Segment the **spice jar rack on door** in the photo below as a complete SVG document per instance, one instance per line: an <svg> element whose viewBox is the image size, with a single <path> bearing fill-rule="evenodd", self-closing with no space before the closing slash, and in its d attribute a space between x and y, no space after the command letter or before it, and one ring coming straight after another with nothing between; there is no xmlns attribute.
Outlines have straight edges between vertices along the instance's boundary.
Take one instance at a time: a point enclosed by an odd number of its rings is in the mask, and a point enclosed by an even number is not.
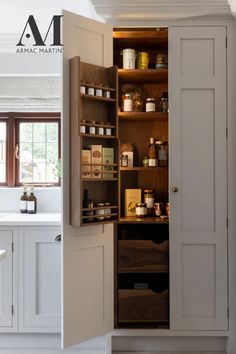
<svg viewBox="0 0 236 354"><path fill-rule="evenodd" d="M119 180L118 165L117 115L117 67L105 68L99 66L81 62L79 56L70 60L70 76L71 100L70 104L71 138L71 185L70 196L71 206L70 210L71 224L77 226L83 226L110 223L118 220L118 184ZM114 152L114 159L113 163L105 163L101 160L94 164L92 160L85 164L82 160L82 149L90 150L93 146L98 146L102 148L112 148ZM89 195L94 203L92 208L83 208L83 197L85 190L89 190ZM101 208L96 205L100 203L109 203L109 207L105 206ZM101 216L103 210L106 215ZM103 159L100 153L99 158Z"/></svg>

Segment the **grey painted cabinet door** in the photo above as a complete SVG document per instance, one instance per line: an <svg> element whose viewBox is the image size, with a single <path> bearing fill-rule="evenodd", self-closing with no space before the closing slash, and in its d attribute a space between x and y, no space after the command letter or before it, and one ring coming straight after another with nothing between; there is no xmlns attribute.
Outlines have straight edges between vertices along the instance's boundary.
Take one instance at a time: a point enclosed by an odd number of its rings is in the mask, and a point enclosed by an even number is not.
<svg viewBox="0 0 236 354"><path fill-rule="evenodd" d="M222 27L171 27L169 33L169 58L170 80L169 84L170 98L170 188L171 217L170 222L170 265L171 329L182 330L226 330L228 325L227 314L227 167L226 132L226 29ZM173 187L177 187L179 191L175 193Z"/></svg>
<svg viewBox="0 0 236 354"><path fill-rule="evenodd" d="M69 59L80 55L81 61L106 67L111 66L113 61L112 46L112 27L68 12L64 12L64 47L63 80L63 239L63 303L62 346L65 348L113 330L113 228L113 224L90 226L84 228L69 226L69 106Z"/></svg>

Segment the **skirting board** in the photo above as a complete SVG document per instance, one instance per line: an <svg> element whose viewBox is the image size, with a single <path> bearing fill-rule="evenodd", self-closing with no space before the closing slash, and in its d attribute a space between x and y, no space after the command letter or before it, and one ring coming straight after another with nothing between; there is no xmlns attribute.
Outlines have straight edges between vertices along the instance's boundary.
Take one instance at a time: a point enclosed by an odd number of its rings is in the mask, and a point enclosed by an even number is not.
<svg viewBox="0 0 236 354"><path fill-rule="evenodd" d="M164 351L158 352L132 352L134 351L130 352L118 351L113 351L112 354L228 354L225 352L193 352L176 352L170 351L172 352L162 352Z"/></svg>
<svg viewBox="0 0 236 354"><path fill-rule="evenodd" d="M101 348L99 349L93 349L89 348L91 349L69 349L65 350L55 349L56 350L48 349L0 349L0 354L104 354L105 352L105 350ZM218 353L216 354L220 354L222 353Z"/></svg>

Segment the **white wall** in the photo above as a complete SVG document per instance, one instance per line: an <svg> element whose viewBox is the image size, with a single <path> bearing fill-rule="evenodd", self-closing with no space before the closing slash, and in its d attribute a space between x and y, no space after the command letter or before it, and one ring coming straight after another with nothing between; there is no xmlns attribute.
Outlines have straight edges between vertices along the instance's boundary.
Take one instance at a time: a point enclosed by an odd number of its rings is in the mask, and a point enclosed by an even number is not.
<svg viewBox="0 0 236 354"><path fill-rule="evenodd" d="M0 75L41 75L39 74L56 75L61 74L61 54L24 54L16 53L16 45L18 42L23 31L29 15L33 15L36 21L41 33L47 33L47 31L53 15L58 15L62 14L62 10L70 11L99 21L103 21L96 13L90 1L91 0L53 0L55 1L42 0L33 2L32 0L0 0Z"/></svg>

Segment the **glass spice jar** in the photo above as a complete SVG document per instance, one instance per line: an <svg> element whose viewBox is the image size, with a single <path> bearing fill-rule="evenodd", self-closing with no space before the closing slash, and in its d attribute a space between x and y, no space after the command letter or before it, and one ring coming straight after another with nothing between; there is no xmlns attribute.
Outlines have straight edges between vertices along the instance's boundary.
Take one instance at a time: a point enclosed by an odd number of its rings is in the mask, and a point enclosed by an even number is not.
<svg viewBox="0 0 236 354"><path fill-rule="evenodd" d="M99 126L97 129L97 134L100 135L104 135L104 127L103 126ZM100 122L101 125L103 125L103 122Z"/></svg>
<svg viewBox="0 0 236 354"><path fill-rule="evenodd" d="M166 203L166 209L165 207L166 214L169 218L170 214L170 203Z"/></svg>
<svg viewBox="0 0 236 354"><path fill-rule="evenodd" d="M124 95L123 100L123 111L126 112L131 112L132 110L132 100L131 95L132 94L128 93Z"/></svg>
<svg viewBox="0 0 236 354"><path fill-rule="evenodd" d="M81 134L85 134L86 132L86 124L85 126L86 121L85 120L81 120L80 123L80 132Z"/></svg>
<svg viewBox="0 0 236 354"><path fill-rule="evenodd" d="M153 98L147 98L146 101L146 112L155 112L155 99Z"/></svg>
<svg viewBox="0 0 236 354"><path fill-rule="evenodd" d="M168 112L169 111L168 98L168 92L163 92L162 95L160 102L160 111L164 113Z"/></svg>
<svg viewBox="0 0 236 354"><path fill-rule="evenodd" d="M143 167L148 167L149 165L149 160L147 156L146 155L143 159Z"/></svg>
<svg viewBox="0 0 236 354"><path fill-rule="evenodd" d="M104 207L105 220L106 219L110 219L111 217L110 213L111 215L111 209L109 208L111 204L112 203L107 202L105 203L104 204L105 209Z"/></svg>
<svg viewBox="0 0 236 354"><path fill-rule="evenodd" d="M147 206L147 211L148 215L151 215L153 210L154 200L154 191L150 189L146 189L148 190L144 190L144 202Z"/></svg>
<svg viewBox="0 0 236 354"><path fill-rule="evenodd" d="M158 159L158 165L161 167L167 167L168 165L168 143L166 142L160 141L156 141L155 143L157 151Z"/></svg>
<svg viewBox="0 0 236 354"><path fill-rule="evenodd" d="M121 157L121 167L128 167L128 155L126 155L122 154Z"/></svg>
<svg viewBox="0 0 236 354"><path fill-rule="evenodd" d="M98 207L102 209L99 209L95 210L95 215L97 215L96 219L98 220L96 221L103 221L104 219L105 210L101 208L101 207L104 207L104 203L97 203L97 207Z"/></svg>
<svg viewBox="0 0 236 354"><path fill-rule="evenodd" d="M163 207L163 203L157 202L159 203L154 203L154 210L155 216L156 216L160 217L162 214Z"/></svg>
<svg viewBox="0 0 236 354"><path fill-rule="evenodd" d="M94 135L96 134L96 126L95 128L96 121L91 121L92 124L94 124L94 126L90 126L89 129L89 134Z"/></svg>
<svg viewBox="0 0 236 354"><path fill-rule="evenodd" d="M135 213L137 218L144 218L147 214L147 204L145 203L138 203L136 204Z"/></svg>

